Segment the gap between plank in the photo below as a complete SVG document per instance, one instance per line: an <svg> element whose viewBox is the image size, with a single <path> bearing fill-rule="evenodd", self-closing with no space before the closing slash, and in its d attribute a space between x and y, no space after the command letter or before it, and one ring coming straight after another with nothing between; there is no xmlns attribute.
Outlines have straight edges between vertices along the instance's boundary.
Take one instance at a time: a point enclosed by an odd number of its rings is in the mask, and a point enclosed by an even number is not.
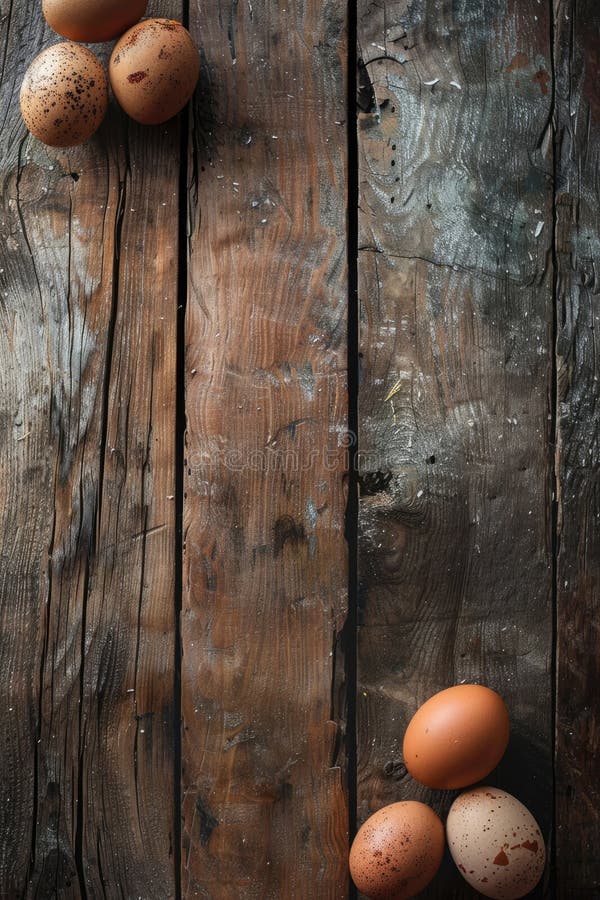
<svg viewBox="0 0 600 900"><path fill-rule="evenodd" d="M360 362L359 345L358 246L358 211L359 189L358 140L356 123L357 69L357 0L350 0L348 7L347 112L347 230L348 302L348 425L350 440L348 451L348 498L346 510L346 538L348 546L348 613L343 637L347 692L346 737L348 781L349 843L353 841L357 828L357 686L358 682L357 663L357 640L359 599L358 546L358 520L359 504L357 463L358 459L358 436L359 418L358 401ZM354 884L350 880L349 897L355 900L357 893Z"/></svg>
<svg viewBox="0 0 600 900"><path fill-rule="evenodd" d="M558 598L559 508L559 497L558 420L558 361L557 357L558 331L558 263L557 240L557 187L558 159L556 105L557 78L556 63L556 31L554 15L554 0L548 0L549 5L550 51L550 61L552 80L552 91L550 117L550 125L552 132L552 223L551 246L552 275L551 364L550 404L551 496L550 517L552 564L552 627L551 650L551 737L552 815L552 837L550 851L549 879L550 897L556 897L555 877L556 862L557 805L556 800L556 742L558 675Z"/></svg>
<svg viewBox="0 0 600 900"><path fill-rule="evenodd" d="M181 622L183 591L183 530L186 415L185 400L185 334L187 299L188 262L188 148L190 121L189 104L180 116L179 183L178 188L178 261L177 284L176 388L175 443L175 554L174 600L175 608L174 680L173 727L174 766L173 828L173 853L175 896L176 900L182 899L181 842L182 793L181 788L182 764L182 651ZM182 23L189 31L189 0L182 0Z"/></svg>

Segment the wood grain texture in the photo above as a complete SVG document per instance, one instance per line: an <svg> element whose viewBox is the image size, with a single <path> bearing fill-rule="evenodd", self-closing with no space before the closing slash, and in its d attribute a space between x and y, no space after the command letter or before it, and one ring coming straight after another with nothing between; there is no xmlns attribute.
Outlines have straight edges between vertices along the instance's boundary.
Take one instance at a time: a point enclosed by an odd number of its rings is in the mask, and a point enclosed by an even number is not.
<svg viewBox="0 0 600 900"><path fill-rule="evenodd" d="M591 898L600 895L600 705L598 689L600 678L600 494L598 408L600 370L598 276L600 257L600 192L597 179L600 160L600 103L597 84L600 73L600 10L595 2L557 2L556 7L556 227L558 356L558 441L557 464L559 509L559 548L557 574L556 856L556 895L561 898Z"/></svg>
<svg viewBox="0 0 600 900"><path fill-rule="evenodd" d="M346 395L345 96L345 4L340 2L222 3L191 4L192 29L203 54L202 85L194 114L191 155L189 289L186 350L187 420L184 586L182 618L183 664L183 896L212 898L304 898L318 885L319 898L346 898L348 814L344 788L343 717L337 689L340 679L338 640L346 613L347 565L344 536Z"/></svg>
<svg viewBox="0 0 600 900"><path fill-rule="evenodd" d="M535 813L549 838L552 807L551 737L552 583L551 511L552 284L552 235L551 26L548 3L489 0L485 2L359 2L360 289L363 375L360 393L360 529L361 627L359 632L358 753L359 822L380 805L399 799L421 799L444 812L453 797L420 787L406 775L401 753L404 730L415 709L437 690L461 681L486 683L504 695L514 726L510 749L491 781L519 796ZM448 863L424 896L449 898L475 896Z"/></svg>
<svg viewBox="0 0 600 900"><path fill-rule="evenodd" d="M174 484L176 309L179 138L177 124L148 133L130 125L113 105L99 134L83 147L57 152L28 137L18 112L18 91L25 66L54 36L44 27L38 3L8 4L2 18L6 50L2 100L2 228L0 366L2 415L0 481L3 500L0 538L2 547L0 667L6 726L0 830L0 897L142 897L162 899L174 896L173 836L174 712ZM167 13L175 16L181 7L172 2Z"/></svg>
<svg viewBox="0 0 600 900"><path fill-rule="evenodd" d="M52 534L52 498L46 487L53 480L53 465L48 450L48 420L51 374L42 339L47 314L37 271L21 218L26 196L23 185L23 130L16 100L26 57L39 46L41 28L31 28L30 44L23 40L30 11L15 4L2 2L0 23L2 68L0 107L3 125L0 135L1 158L0 279L0 622L0 708L3 720L2 747L2 781L0 811L0 896L10 898L23 896L27 881L35 809L36 779L35 753L39 726L40 685L39 672L42 650L43 616L48 588L48 550ZM52 174L45 165L36 192L38 199Z"/></svg>

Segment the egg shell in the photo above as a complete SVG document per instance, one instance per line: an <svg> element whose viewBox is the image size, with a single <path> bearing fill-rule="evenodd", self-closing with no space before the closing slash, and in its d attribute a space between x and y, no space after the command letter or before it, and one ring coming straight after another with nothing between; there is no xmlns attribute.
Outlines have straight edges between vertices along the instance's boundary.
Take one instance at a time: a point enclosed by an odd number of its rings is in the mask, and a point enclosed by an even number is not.
<svg viewBox="0 0 600 900"><path fill-rule="evenodd" d="M43 0L42 11L50 27L59 34L74 41L87 42L100 42L114 39L128 29L144 15L147 5L147 0Z"/></svg>
<svg viewBox="0 0 600 900"><path fill-rule="evenodd" d="M384 900L404 900L418 894L434 877L440 865L444 850L444 830L440 819L432 809L423 803L412 801L404 801L385 806L367 819L357 833L350 851L350 872L357 887L366 897Z"/></svg>
<svg viewBox="0 0 600 900"><path fill-rule="evenodd" d="M538 824L527 808L511 794L493 787L482 786L461 794L454 802L448 814L446 830L451 855L466 881L484 896L501 900L516 900L528 894L538 883L543 873L545 864L545 844Z"/></svg>
<svg viewBox="0 0 600 900"><path fill-rule="evenodd" d="M109 64L109 77L114 94L122 108L134 119L143 124L159 124L173 117L186 105L193 93L199 77L200 61L198 51L188 31L178 22L165 19L148 19L136 25L124 34L114 47Z"/></svg>
<svg viewBox="0 0 600 900"><path fill-rule="evenodd" d="M104 69L94 54L86 48L70 42L63 42L51 46L37 56L26 71L20 93L20 105L23 118L30 132L47 145L58 147L73 146L84 142L97 130L105 115L108 102L108 85Z"/></svg>
<svg viewBox="0 0 600 900"><path fill-rule="evenodd" d="M510 728L508 712L502 698L494 691L484 686L465 684L451 687L434 695L419 708L408 725L403 742L403 754L405 765L412 776L427 787L438 789L455 789L468 786L488 776L500 761L508 744Z"/></svg>

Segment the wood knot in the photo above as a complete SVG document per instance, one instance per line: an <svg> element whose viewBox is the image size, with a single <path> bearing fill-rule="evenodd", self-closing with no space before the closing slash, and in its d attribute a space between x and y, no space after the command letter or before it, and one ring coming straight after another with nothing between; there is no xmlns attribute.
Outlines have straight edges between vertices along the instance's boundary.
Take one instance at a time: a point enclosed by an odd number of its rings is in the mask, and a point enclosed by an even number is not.
<svg viewBox="0 0 600 900"><path fill-rule="evenodd" d="M407 770L403 762L394 760L387 761L383 768L385 775L394 779L395 780L400 780L406 776Z"/></svg>
<svg viewBox="0 0 600 900"><path fill-rule="evenodd" d="M373 496L379 493L386 491L392 479L392 472L375 471L361 474L358 478L361 496Z"/></svg>

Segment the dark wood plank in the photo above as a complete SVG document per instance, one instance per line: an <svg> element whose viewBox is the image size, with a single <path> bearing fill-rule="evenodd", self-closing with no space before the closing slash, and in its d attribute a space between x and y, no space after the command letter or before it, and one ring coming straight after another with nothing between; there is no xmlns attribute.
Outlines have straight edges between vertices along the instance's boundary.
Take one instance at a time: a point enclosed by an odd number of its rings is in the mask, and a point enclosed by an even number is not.
<svg viewBox="0 0 600 900"><path fill-rule="evenodd" d="M452 797L424 789L407 777L400 757L404 730L415 709L436 690L461 681L479 681L499 690L509 706L513 728L510 751L492 781L523 798L549 834L552 801L551 750L552 567L550 522L552 354L552 238L551 27L548 4L494 0L485 3L385 2L359 2L360 82L360 281L363 375L360 398L360 568L363 623L359 635L359 821L384 803L405 798L422 799L443 812ZM474 896L449 865L426 894L443 898Z"/></svg>
<svg viewBox="0 0 600 900"><path fill-rule="evenodd" d="M41 27L37 22L25 32L32 15L27 3L2 2L0 28L2 55L0 105L2 128L0 132L1 209L0 222L0 677L0 708L3 720L1 757L2 797L0 804L0 896L10 898L24 896L31 850L36 788L35 755L39 724L40 687L39 678L44 607L47 595L48 548L52 537L52 493L46 488L54 479L54 464L48 449L48 427L51 373L42 336L47 315L35 262L21 221L27 197L41 200L42 191L57 182L47 160L27 189L22 175L25 165L18 96L25 61L35 54L41 39ZM68 194L70 178L58 182ZM50 225L42 207L40 217Z"/></svg>
<svg viewBox="0 0 600 900"><path fill-rule="evenodd" d="M203 80L193 123L189 297L187 315L187 437L183 622L183 896L193 898L304 898L318 885L319 898L345 898L347 885L347 808L344 789L343 719L335 688L339 681L338 639L346 612L347 566L344 536L344 440L346 425L345 88L345 3L292 0L283 6L258 0L224 5L214 0L192 8L192 29L203 51Z"/></svg>
<svg viewBox="0 0 600 900"><path fill-rule="evenodd" d="M96 510L96 544L84 595L86 623L85 657L82 675L83 740L81 765L83 769L83 862L88 894L163 900L174 896L174 720L175 432L178 180L179 136L177 122L155 131L127 125L119 167L118 284L111 324L105 435Z"/></svg>
<svg viewBox="0 0 600 900"><path fill-rule="evenodd" d="M4 407L2 490L4 505L1 538L8 565L2 567L2 683L9 686L11 714L7 727L3 777L8 798L2 806L0 893L4 897L124 897L165 898L174 896L173 831L174 743L174 470L179 136L177 123L151 131L128 125L115 106L98 135L84 147L56 152L27 137L18 112L18 88L24 67L52 34L43 31L39 4L13 4L3 22L9 29L3 85L3 218L1 394ZM172 2L165 13L177 15L180 5Z"/></svg>
<svg viewBox="0 0 600 900"><path fill-rule="evenodd" d="M557 265L558 445L559 550L557 572L557 589L556 880L557 897L591 898L600 895L600 705L598 689L600 682L600 459L598 439L599 315L597 272L600 261L600 191L597 179L600 160L600 8L591 0L575 0L556 4L556 105L557 215L556 248Z"/></svg>

